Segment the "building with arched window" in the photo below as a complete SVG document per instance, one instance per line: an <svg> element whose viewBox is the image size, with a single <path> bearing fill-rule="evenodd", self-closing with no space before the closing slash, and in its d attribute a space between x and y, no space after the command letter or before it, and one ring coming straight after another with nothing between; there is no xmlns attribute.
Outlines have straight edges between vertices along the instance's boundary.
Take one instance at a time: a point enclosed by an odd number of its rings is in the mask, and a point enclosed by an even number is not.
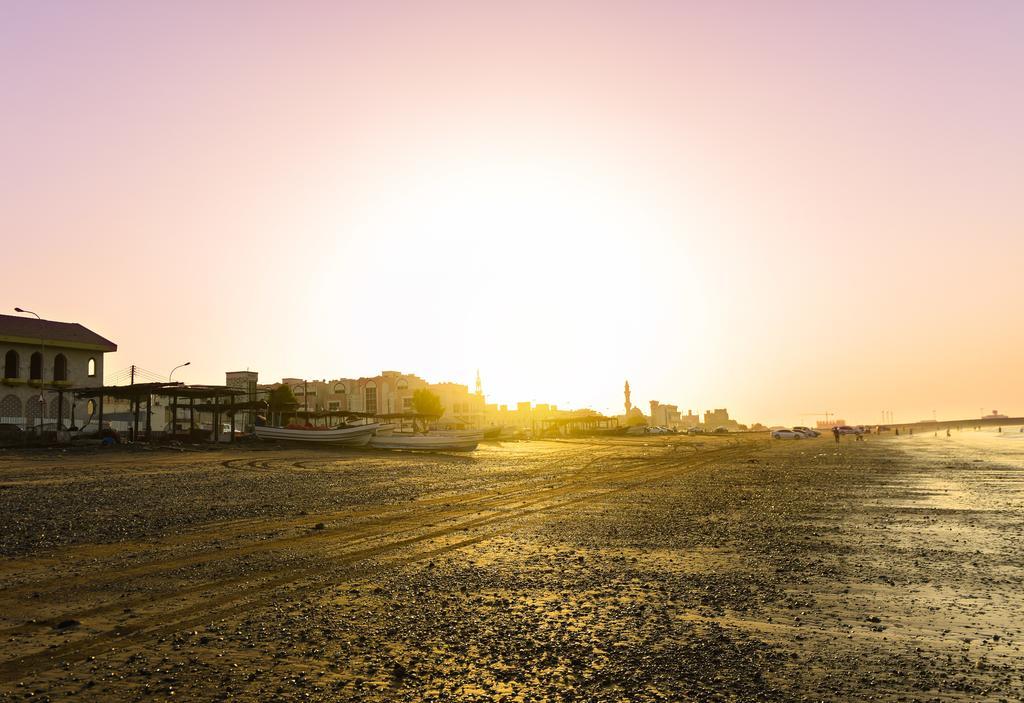
<svg viewBox="0 0 1024 703"><path fill-rule="evenodd" d="M3 359L3 375L0 379L0 422L17 424L28 428L39 427L69 426L81 423L86 418L84 406L77 409L71 393L75 388L102 385L104 354L116 351L117 345L80 324L41 320L31 317L0 315L0 353Z"/></svg>

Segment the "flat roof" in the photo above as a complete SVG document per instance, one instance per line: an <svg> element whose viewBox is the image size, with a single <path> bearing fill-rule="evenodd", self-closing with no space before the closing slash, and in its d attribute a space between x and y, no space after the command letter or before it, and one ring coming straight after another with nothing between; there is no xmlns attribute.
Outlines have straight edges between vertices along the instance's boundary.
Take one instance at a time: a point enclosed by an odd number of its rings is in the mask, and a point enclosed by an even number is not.
<svg viewBox="0 0 1024 703"><path fill-rule="evenodd" d="M186 385L181 382L157 382L155 383L140 383L129 385L98 386L81 388L73 388L67 389L80 398L106 396L125 399L148 395L172 396L183 398L210 398L228 396L247 395L248 391L236 387L226 386Z"/></svg>

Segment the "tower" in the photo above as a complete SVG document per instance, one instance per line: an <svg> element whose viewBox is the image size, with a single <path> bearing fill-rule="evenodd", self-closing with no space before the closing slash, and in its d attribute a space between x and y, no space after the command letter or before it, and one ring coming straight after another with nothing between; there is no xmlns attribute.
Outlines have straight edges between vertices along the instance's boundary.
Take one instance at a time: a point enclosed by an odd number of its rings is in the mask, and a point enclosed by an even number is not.
<svg viewBox="0 0 1024 703"><path fill-rule="evenodd" d="M624 386L625 410L627 415L629 414L632 408L630 387L627 379Z"/></svg>
<svg viewBox="0 0 1024 703"><path fill-rule="evenodd" d="M477 369L476 373L475 390L475 394L478 396L483 396L482 383L479 369Z"/></svg>

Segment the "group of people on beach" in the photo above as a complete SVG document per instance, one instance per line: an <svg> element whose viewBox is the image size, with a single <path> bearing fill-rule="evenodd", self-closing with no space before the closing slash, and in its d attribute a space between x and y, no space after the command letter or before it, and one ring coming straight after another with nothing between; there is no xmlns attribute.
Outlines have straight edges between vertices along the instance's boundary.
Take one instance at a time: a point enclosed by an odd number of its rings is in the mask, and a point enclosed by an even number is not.
<svg viewBox="0 0 1024 703"><path fill-rule="evenodd" d="M840 444L840 438L843 433L840 430L838 426L832 427L832 430L836 444ZM855 432L855 441L863 441L863 432Z"/></svg>

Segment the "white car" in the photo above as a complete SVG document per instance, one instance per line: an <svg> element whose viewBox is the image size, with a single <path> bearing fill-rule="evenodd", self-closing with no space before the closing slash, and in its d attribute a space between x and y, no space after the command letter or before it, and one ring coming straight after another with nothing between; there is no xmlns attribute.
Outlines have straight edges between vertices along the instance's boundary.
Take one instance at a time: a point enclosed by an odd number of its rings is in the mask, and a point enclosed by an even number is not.
<svg viewBox="0 0 1024 703"><path fill-rule="evenodd" d="M802 439L807 436L802 433L792 429L779 429L772 431L771 435L773 439Z"/></svg>
<svg viewBox="0 0 1024 703"><path fill-rule="evenodd" d="M811 437L811 438L820 436L820 432L811 428L803 426L794 426L792 429L803 434L807 437Z"/></svg>

